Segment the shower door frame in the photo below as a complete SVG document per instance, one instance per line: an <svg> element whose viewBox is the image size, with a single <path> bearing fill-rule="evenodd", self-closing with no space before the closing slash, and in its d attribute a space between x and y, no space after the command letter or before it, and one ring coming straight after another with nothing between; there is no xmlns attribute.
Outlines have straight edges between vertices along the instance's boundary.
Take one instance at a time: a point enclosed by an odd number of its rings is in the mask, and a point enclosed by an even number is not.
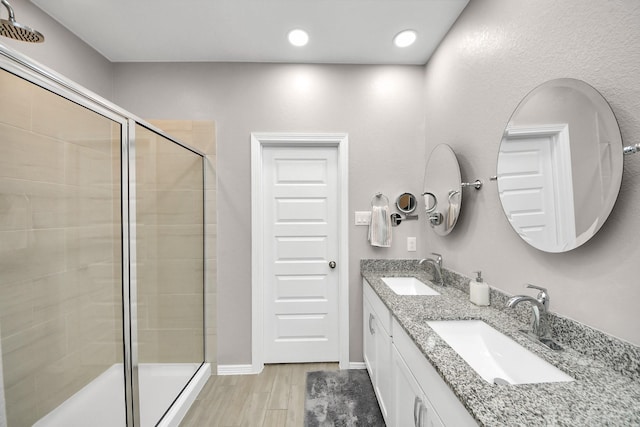
<svg viewBox="0 0 640 427"><path fill-rule="evenodd" d="M136 262L135 227L136 219L135 202L135 125L140 125L201 157L204 171L206 155L201 151L178 140L156 127L101 97L93 92L70 80L19 52L0 44L0 68L53 93L105 117L121 125L120 141L121 205L122 295L123 349L126 427L140 426L140 407L139 400L137 334L136 271L130 267ZM207 357L206 328L206 301L203 301L203 359L197 372L206 364ZM205 189L205 176L203 172L203 198ZM203 300L206 296L203 277ZM203 246L203 263L206 263ZM203 234L206 226L203 222Z"/></svg>
<svg viewBox="0 0 640 427"><path fill-rule="evenodd" d="M129 184L127 204L131 200L136 200L136 127L140 126L200 156L202 161L203 215L202 231L203 239L202 255L203 269L202 284L203 302L203 358L198 369L174 399L172 404L165 411L155 427L167 427L163 422L183 393L206 362L208 358L207 352L206 319L206 297L204 275L206 268L206 262L204 241L206 236L205 207L205 187L206 181L205 172L205 162L206 156L200 151L179 141L143 120L132 118L128 118L128 163L129 181L122 181ZM131 378L130 384L133 407L138 409L133 411L135 426L140 426L139 375L139 369L137 303L129 306L130 319L129 334L125 336L125 340L129 338ZM130 227L128 245L129 265L137 265L136 234L136 227ZM137 273L135 269L129 270L128 301L138 301L138 286ZM129 208L129 224L136 223L137 212L134 203Z"/></svg>

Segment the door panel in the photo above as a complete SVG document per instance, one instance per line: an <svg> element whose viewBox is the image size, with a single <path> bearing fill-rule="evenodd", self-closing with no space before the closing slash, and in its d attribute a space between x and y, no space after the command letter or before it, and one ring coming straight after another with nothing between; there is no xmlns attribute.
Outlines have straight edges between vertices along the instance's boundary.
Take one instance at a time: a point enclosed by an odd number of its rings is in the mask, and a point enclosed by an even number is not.
<svg viewBox="0 0 640 427"><path fill-rule="evenodd" d="M338 237L337 232L338 208L337 147L266 147L263 154L264 228L265 232L264 241L264 339L265 363L293 362L334 361L339 359L338 304L338 273L329 267L329 262L337 258L338 250Z"/></svg>
<svg viewBox="0 0 640 427"><path fill-rule="evenodd" d="M326 200L320 198L316 199L308 198L306 199L280 199L276 200L277 205L276 208L277 222L290 224L298 222L313 223L327 223L328 211Z"/></svg>
<svg viewBox="0 0 640 427"><path fill-rule="evenodd" d="M326 260L328 255L327 250L327 240L325 236L298 236L296 237L275 237L275 242L276 262Z"/></svg>
<svg viewBox="0 0 640 427"><path fill-rule="evenodd" d="M276 278L275 289L274 289L276 301L281 302L288 300L295 301L326 300L328 298L327 291L327 280L326 276L320 276L314 277L290 275L288 276L280 276Z"/></svg>
<svg viewBox="0 0 640 427"><path fill-rule="evenodd" d="M574 205L572 187L571 168L566 166L571 164L567 131L559 129L554 131L535 129L521 129L511 128L509 134L504 136L501 144L498 165L499 192L503 208L511 224L522 238L537 247L557 250L566 246L571 247L575 241Z"/></svg>
<svg viewBox="0 0 640 427"><path fill-rule="evenodd" d="M508 143L501 145L501 156L507 156L498 164L498 174L500 178L500 197L505 211L510 222L524 239L534 238L552 242L556 239L556 207L554 203L551 160L551 140L547 137L505 139Z"/></svg>

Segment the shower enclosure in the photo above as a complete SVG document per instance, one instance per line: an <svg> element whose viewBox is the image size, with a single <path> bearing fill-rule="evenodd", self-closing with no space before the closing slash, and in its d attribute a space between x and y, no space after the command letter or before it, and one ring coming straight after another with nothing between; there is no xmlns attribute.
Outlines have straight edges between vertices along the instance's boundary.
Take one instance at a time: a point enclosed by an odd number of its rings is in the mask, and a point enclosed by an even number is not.
<svg viewBox="0 0 640 427"><path fill-rule="evenodd" d="M123 110L85 91L15 52L0 46L0 313L0 426L136 426L177 425L210 374L210 367L205 362L204 305L204 166L202 153L175 140Z"/></svg>

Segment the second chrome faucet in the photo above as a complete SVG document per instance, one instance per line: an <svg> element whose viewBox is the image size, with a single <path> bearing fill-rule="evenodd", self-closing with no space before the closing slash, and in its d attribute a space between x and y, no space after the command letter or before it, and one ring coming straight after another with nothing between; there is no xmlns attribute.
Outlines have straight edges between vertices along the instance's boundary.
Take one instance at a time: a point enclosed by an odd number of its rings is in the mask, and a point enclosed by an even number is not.
<svg viewBox="0 0 640 427"><path fill-rule="evenodd" d="M437 284L441 286L445 286L443 277L442 272L442 256L437 253L431 253L436 258L427 258L419 260L419 265L426 264L432 264L435 272L433 276L434 276L434 281L437 281Z"/></svg>

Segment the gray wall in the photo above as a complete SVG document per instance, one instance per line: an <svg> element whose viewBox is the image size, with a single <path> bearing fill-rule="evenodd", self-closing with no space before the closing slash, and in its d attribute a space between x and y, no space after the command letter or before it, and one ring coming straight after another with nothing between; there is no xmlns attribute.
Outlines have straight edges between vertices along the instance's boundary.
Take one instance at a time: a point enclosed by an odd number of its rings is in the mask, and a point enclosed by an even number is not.
<svg viewBox="0 0 640 427"><path fill-rule="evenodd" d="M2 37L0 43L10 48L18 51L107 99L111 99L113 92L113 64L34 5L26 0L10 0L17 22L35 29L45 36L45 43L33 44ZM0 6L0 15L3 19L7 19L7 12L4 6Z"/></svg>
<svg viewBox="0 0 640 427"><path fill-rule="evenodd" d="M220 364L251 364L251 249L250 132L348 132L350 148L349 177L350 223L355 210L370 210L370 199L375 192L382 191L392 200L405 191L418 193L422 187L425 150L424 141L424 66L371 66L173 63L169 64L116 64L116 103L142 117L154 119L172 119L215 120L217 125L218 231L218 355ZM417 253L406 253L406 237L418 234L420 223L409 221L397 228L391 249L374 249L366 243L366 227L350 226L350 305L351 361L362 361L361 284L358 261L362 258L407 257Z"/></svg>
<svg viewBox="0 0 640 427"><path fill-rule="evenodd" d="M221 364L250 363L250 209L249 132L256 131L345 131L350 133L350 212L368 209L371 195L380 190L393 198L403 191L421 192L425 157L437 143L448 143L458 152L464 180L494 176L499 140L511 113L528 91L550 78L571 77L582 79L599 89L612 105L627 144L638 143L640 81L634 76L640 67L638 3L631 1L511 2L507 0L472 1L426 68L424 83L418 75L420 67L316 66L239 64L116 64L116 101L141 117L211 119L218 122L219 238L219 356ZM366 244L366 227L350 227L351 361L361 361L361 342L359 258L391 258L425 256L434 251L443 253L446 266L468 275L481 268L490 284L511 293L522 293L525 281L547 287L552 295L552 310L640 345L636 304L640 294L633 262L640 252L628 231L639 231L640 198L634 180L640 168L637 157L625 159L625 174L620 198L609 221L591 242L567 254L548 255L527 246L515 235L501 210L494 183L488 182L481 192L467 190L460 224L449 237L437 236L420 223L404 223L397 229L392 250L374 250ZM418 233L418 253L406 253L404 238ZM382 74L399 87L383 96L379 83ZM305 77L310 83L305 92Z"/></svg>
<svg viewBox="0 0 640 427"><path fill-rule="evenodd" d="M517 103L535 86L553 77L581 78L600 90L610 103L619 121L626 145L640 142L640 44L640 3L634 0L574 0L559 2L551 0L472 0L427 67L405 67L239 64L111 64L26 0L12 0L18 21L42 31L48 39L44 45L30 45L3 39L1 43L11 46L145 118L214 120L218 123L219 259L219 355L221 364L250 363L250 181L249 133L253 131L342 131L350 133L350 212L368 209L370 196L378 190L393 198L404 191L421 192L425 156L439 142L449 143L459 154L463 178L470 180L494 176L497 151L503 129ZM432 251L443 252L446 266L466 274L481 268L490 284L511 293L521 293L524 281L550 288L552 310L640 345L637 302L640 297L637 262L640 252L636 241L640 231L640 156L626 158L623 188L611 218L592 241L568 254L548 255L529 247L516 237L501 210L494 182L479 192L467 191L459 224L449 237L438 237L420 223L403 223L396 231L393 248L375 250L366 244L366 227L350 226L351 361L361 361L361 325L359 259L370 257L400 258L426 255ZM404 239L418 234L418 253L406 253Z"/></svg>
<svg viewBox="0 0 640 427"><path fill-rule="evenodd" d="M633 0L576 0L566 1L544 0L472 0L426 68L426 139L428 152L439 142L449 143L459 155L464 177L485 179L495 174L497 153L503 130L519 101L532 89L546 80L562 77L582 79L600 91L609 102L618 120L625 144L638 144L640 140L640 2ZM638 307L640 292L638 261L640 257L640 155L625 158L622 189L612 215L597 235L583 246L566 254L547 254L531 248L516 236L501 209L495 182L491 182L479 193L467 192L463 208L463 215L452 234L443 238L427 231L422 236L429 250L433 249L443 253L446 266L469 276L473 270L482 269L489 284L511 293L534 293L522 287L527 282L549 288L552 310L634 343L640 345L640 311Z"/></svg>

